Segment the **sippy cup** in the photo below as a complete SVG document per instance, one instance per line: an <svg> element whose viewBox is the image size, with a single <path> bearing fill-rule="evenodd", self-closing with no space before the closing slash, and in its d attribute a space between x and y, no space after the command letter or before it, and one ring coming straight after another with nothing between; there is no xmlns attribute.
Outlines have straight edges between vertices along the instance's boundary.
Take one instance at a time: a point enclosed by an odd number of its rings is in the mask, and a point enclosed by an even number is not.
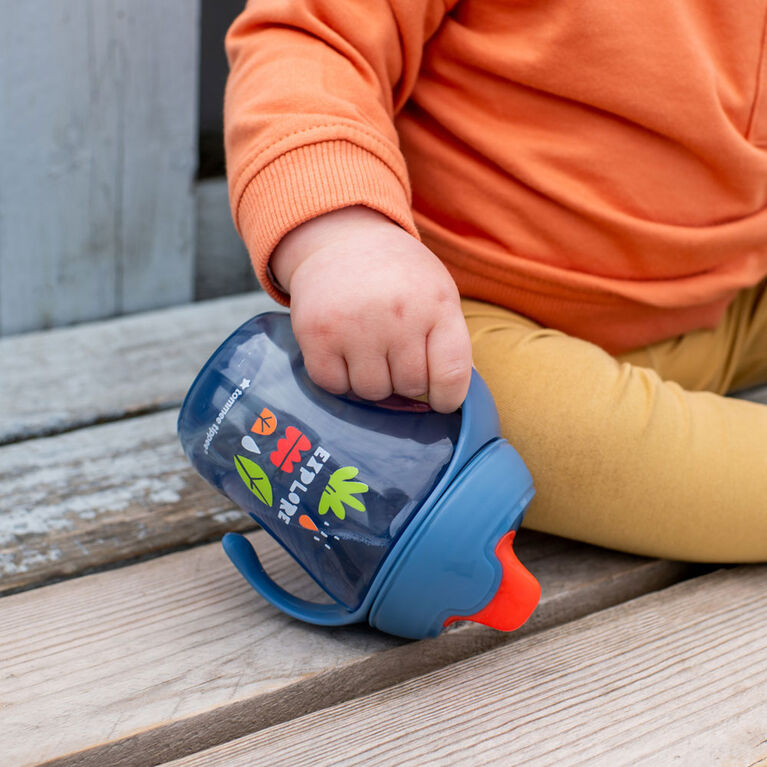
<svg viewBox="0 0 767 767"><path fill-rule="evenodd" d="M291 616L319 625L343 625L367 620L374 628L411 639L435 636L453 621L470 620L509 631L525 623L541 597L539 583L517 559L511 544L534 492L531 475L513 447L501 437L496 407L483 379L473 370L468 396L459 411L449 414L435 413L426 403L395 396L380 403L330 394L310 381L286 312L268 312L248 320L221 344L201 370L187 394L178 418L178 435L188 459L203 478L238 505L283 546L332 599L332 604L313 603L290 594L268 576L248 539L230 532L223 539L224 550L241 574L260 595Z"/></svg>

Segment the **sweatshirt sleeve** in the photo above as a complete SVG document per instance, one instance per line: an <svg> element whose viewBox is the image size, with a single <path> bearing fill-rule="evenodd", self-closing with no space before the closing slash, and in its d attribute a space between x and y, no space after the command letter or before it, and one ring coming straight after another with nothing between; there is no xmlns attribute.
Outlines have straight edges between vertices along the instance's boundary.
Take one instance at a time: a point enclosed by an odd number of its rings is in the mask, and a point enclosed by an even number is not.
<svg viewBox="0 0 767 767"><path fill-rule="evenodd" d="M267 261L285 233L311 218L350 205L363 204L391 218L415 237L419 237L411 214L411 187L392 119L412 93L425 42L437 30L446 12L445 0L250 0L227 34L226 47L230 68L225 97L225 138L230 198L234 222L248 249L259 281L274 298L286 305L289 299L271 280Z"/></svg>

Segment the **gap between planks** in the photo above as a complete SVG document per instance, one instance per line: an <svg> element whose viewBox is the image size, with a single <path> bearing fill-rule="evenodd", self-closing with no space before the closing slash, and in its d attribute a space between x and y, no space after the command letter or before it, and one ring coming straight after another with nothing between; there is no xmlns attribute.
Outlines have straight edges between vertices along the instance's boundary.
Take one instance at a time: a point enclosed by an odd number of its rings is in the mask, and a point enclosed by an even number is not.
<svg viewBox="0 0 767 767"><path fill-rule="evenodd" d="M340 704L169 764L164 767L255 767L259 765L301 767L386 767L397 764L547 767L552 764L588 767L639 767L721 765L761 765L767 761L765 726L767 719L767 633L766 566L749 566L704 576L520 641L351 702Z"/></svg>
<svg viewBox="0 0 767 767"><path fill-rule="evenodd" d="M5 763L17 767L42 764L119 767L158 764L390 685L522 636L524 631L509 635L465 623L432 640L409 643L360 626L330 629L314 627L290 619L256 596L233 568L218 545L205 545L183 552L3 598L0 602L0 725ZM519 557L541 580L544 597L525 631L539 630L667 585L694 572L687 565L628 556L529 532L519 540ZM263 531L253 534L268 568L289 590L311 599L317 588Z"/></svg>

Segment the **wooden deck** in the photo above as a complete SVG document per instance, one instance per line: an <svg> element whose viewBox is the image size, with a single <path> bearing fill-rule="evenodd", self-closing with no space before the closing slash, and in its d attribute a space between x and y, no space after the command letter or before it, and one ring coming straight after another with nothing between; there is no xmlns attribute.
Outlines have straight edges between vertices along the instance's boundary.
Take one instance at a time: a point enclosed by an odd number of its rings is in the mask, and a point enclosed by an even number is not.
<svg viewBox="0 0 767 767"><path fill-rule="evenodd" d="M201 363L228 332L246 318L273 305L263 295L252 295L0 340L0 764L4 767L35 765L244 765L578 765L767 765L767 567L718 569L638 558L525 531L519 540L519 556L543 583L542 603L525 629L508 636L474 624L460 624L436 639L410 643L360 626L326 630L291 621L255 595L228 562L217 540L233 528L254 536L271 572L292 590L310 596L317 587L252 522L198 478L184 458L175 435L176 408Z"/></svg>

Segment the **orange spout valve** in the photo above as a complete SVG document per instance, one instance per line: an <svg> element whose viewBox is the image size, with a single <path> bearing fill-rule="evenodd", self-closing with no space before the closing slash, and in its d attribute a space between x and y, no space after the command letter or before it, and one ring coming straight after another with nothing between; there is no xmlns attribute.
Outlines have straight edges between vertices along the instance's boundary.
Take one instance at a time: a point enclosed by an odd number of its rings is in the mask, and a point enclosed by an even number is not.
<svg viewBox="0 0 767 767"><path fill-rule="evenodd" d="M485 606L471 615L460 616L454 615L444 621L445 628L454 622L467 620L483 624L502 631L513 631L523 625L532 614L539 602L542 588L537 580L518 559L513 549L513 542L517 531L511 530L500 539L495 549L495 554L500 562L502 569L501 581L496 592Z"/></svg>

